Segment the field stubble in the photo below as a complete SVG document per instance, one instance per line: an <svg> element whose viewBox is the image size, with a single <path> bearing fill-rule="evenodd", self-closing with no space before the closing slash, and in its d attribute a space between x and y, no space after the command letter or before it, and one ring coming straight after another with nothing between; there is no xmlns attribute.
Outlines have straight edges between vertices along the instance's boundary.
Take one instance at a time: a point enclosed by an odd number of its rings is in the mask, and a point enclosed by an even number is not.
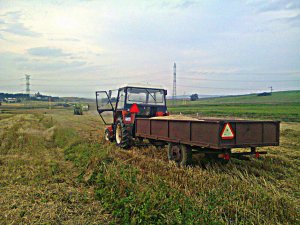
<svg viewBox="0 0 300 225"><path fill-rule="evenodd" d="M10 116L0 115L2 140L0 151L0 187L2 195L0 197L0 221L10 223L30 222L37 223L53 221L57 223L67 222L72 223L113 223L210 224L223 224L227 223L240 224L274 224L279 223L294 224L299 223L299 183L300 129L298 123L283 123L282 128L281 147L267 147L269 154L259 159L240 160L234 159L226 166L195 159L194 167L179 168L166 160L166 149L157 149L153 147L135 147L129 151L118 149L115 145L104 142L102 133L104 128L97 116L90 113L83 116L72 116L69 110L50 110L44 115L37 109L35 113Z"/></svg>
<svg viewBox="0 0 300 225"><path fill-rule="evenodd" d="M53 224L68 223L78 224L91 223L100 223L107 220L109 215L103 212L99 202L95 201L94 196L93 188L86 186L77 179L79 172L71 162L65 161L63 149L58 147L54 140L55 133L57 129L53 116L36 113L35 114L7 115L0 114L0 135L1 139L0 148L0 224L18 224L22 223L29 224L55 223Z"/></svg>

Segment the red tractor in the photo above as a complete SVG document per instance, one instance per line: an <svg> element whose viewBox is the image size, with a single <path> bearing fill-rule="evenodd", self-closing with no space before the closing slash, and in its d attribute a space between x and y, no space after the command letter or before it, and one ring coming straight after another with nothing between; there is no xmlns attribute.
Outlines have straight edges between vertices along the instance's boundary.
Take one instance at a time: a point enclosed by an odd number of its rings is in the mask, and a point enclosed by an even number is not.
<svg viewBox="0 0 300 225"><path fill-rule="evenodd" d="M129 148L134 144L134 140L148 139L151 144L158 146L163 146L168 144L168 157L170 161L174 161L179 165L187 165L191 163L193 154L200 153L204 154L209 158L228 162L231 156L239 157L247 155L253 155L257 157L268 152L262 151L256 151L256 147L271 146L279 146L280 125L280 121L256 121L229 119L172 119L163 116L169 115L166 105L166 99L167 91L161 88L134 86L126 86L118 89L117 97L112 97L112 91L107 92L105 91L96 92L97 110L104 122L107 126L105 130L105 138L109 141L116 141L117 145L123 148ZM251 151L232 152L232 148L250 148ZM105 122L111 118L111 123ZM151 118L160 116L162 118Z"/></svg>
<svg viewBox="0 0 300 225"><path fill-rule="evenodd" d="M135 134L135 124L136 118L148 118L160 116L165 116L169 115L166 105L166 100L167 90L155 87L131 86L125 86L118 89L117 97L112 97L112 91L96 91L96 97L97 111L105 124L108 125L105 130L105 139L108 141L116 141L117 146L127 149L132 146L136 137ZM157 141L150 140L153 145L165 144ZM111 123L106 121L111 120Z"/></svg>

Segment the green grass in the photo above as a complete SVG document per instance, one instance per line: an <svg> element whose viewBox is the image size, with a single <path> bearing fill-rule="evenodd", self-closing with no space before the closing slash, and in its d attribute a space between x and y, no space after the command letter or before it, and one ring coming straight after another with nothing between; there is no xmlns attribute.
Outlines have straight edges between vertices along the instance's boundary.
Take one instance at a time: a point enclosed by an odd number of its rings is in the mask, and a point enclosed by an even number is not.
<svg viewBox="0 0 300 225"><path fill-rule="evenodd" d="M242 161L234 159L228 166L222 166L215 164L208 164L204 167L178 168L173 164L169 164L165 161L165 157L152 148L135 148L131 151L126 151L115 148L112 144L101 143L79 143L70 147L65 150L66 159L73 161L82 171L79 178L94 186L96 198L101 202L102 206L114 216L120 224L126 224L226 224L230 223L239 224L246 224L297 223L298 210L296 200L299 196L299 191L297 185L299 181L298 169L299 160L294 157L289 158L289 155L299 156L299 140L294 138L300 132L291 128L284 132L283 141L296 140L291 146L283 148L289 153L283 156L279 147L269 148L271 155L259 160Z"/></svg>
<svg viewBox="0 0 300 225"><path fill-rule="evenodd" d="M268 96L257 96L257 94L253 94L236 96L220 97L204 99L201 99L197 101L190 102L190 104L194 104L196 105L201 104L205 104L234 103L234 104L249 103L253 104L260 103L272 104L277 103L300 103L300 90L298 91L289 91L273 92L272 95ZM177 99L177 104L182 104L182 101L178 100ZM170 104L172 104L172 101L169 101Z"/></svg>
<svg viewBox="0 0 300 225"><path fill-rule="evenodd" d="M300 91L289 91L287 92L276 92L269 96L262 96L250 95L234 97L227 97L207 99L195 101L188 101L186 105L181 101L177 101L174 107L171 102L168 109L172 113L192 114L202 116L225 117L237 117L259 119L267 119L300 122Z"/></svg>

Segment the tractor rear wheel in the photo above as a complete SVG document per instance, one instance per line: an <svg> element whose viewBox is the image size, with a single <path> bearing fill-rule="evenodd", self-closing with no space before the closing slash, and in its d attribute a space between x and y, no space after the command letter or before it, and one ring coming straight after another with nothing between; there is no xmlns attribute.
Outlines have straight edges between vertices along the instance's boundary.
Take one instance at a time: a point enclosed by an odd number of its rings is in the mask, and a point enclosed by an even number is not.
<svg viewBox="0 0 300 225"><path fill-rule="evenodd" d="M177 144L169 143L168 146L168 157L169 161L173 161L179 166L186 166L192 163L192 150L189 146L181 144Z"/></svg>
<svg viewBox="0 0 300 225"><path fill-rule="evenodd" d="M123 122L121 118L120 117L117 121L115 129L115 138L117 146L118 146L122 148L127 149L131 147L131 136L126 126Z"/></svg>

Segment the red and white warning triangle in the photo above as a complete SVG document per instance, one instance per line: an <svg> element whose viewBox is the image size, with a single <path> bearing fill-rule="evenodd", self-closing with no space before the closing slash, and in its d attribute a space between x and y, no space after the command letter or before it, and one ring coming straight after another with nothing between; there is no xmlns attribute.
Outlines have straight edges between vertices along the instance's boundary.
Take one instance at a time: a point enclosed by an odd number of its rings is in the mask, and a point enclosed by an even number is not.
<svg viewBox="0 0 300 225"><path fill-rule="evenodd" d="M235 138L234 137L234 132L230 124L231 123L226 123L223 128L221 134L221 138L226 140L231 139Z"/></svg>

